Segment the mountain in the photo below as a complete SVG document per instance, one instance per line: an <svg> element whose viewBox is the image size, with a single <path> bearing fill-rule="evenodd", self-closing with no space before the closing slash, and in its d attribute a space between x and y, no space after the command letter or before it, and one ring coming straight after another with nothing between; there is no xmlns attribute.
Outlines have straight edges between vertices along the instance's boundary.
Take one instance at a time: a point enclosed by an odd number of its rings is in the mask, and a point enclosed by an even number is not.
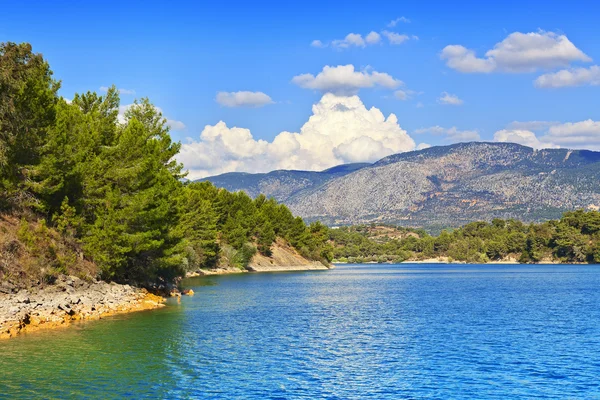
<svg viewBox="0 0 600 400"><path fill-rule="evenodd" d="M540 221L559 217L564 211L578 208L597 209L600 205L600 152L583 150L551 149L538 150L512 143L495 143L473 142L436 147L389 156L371 165L345 171L338 176L331 176L321 181L313 178L310 185L299 186L294 190L291 176L285 175L278 181L280 170L263 176L270 176L268 185L255 184L250 192L250 177L257 179L258 174L244 174L244 180L229 180L227 190L245 190L254 195L267 187L273 193L285 186L287 195L279 197L295 213L310 221L318 219L330 225L382 222L433 229L437 227L456 226L475 220L490 220L494 218L514 218L526 221ZM319 173L293 171L296 177L312 176ZM218 186L220 181L216 178L207 178Z"/></svg>
<svg viewBox="0 0 600 400"><path fill-rule="evenodd" d="M229 191L245 191L249 196L255 197L262 193L268 197L272 197L280 202L284 202L294 195L304 190L320 186L333 179L341 177L353 172L371 165L367 163L357 163L337 166L323 171L312 171L278 170L267 173L259 173L255 174L232 172L198 180L200 181L210 181L218 187L222 187Z"/></svg>

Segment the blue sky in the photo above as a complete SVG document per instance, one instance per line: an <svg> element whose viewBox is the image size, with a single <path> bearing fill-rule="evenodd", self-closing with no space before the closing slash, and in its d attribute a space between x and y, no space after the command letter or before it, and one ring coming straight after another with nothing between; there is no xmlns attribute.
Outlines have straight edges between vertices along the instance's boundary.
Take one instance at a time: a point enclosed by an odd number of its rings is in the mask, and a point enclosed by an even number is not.
<svg viewBox="0 0 600 400"><path fill-rule="evenodd" d="M409 150L417 146L444 144L470 139L519 141L537 147L561 147L600 148L599 72L593 69L600 56L598 16L600 5L593 2L505 1L502 5L485 2L346 2L306 1L291 6L276 2L97 2L26 2L0 1L0 41L29 42L48 59L56 77L62 81L61 95L69 99L73 94L113 84L136 93L122 95L122 105L130 104L135 97L148 96L173 123L172 137L190 145L182 160L198 176L234 170L256 171L277 168L322 168L338 162L370 161L386 153ZM320 88L318 82L307 88L292 79L301 74L317 75L326 67L350 66L371 80L373 71L387 74L395 83L385 84L373 83L373 87ZM555 48L538 48L538 60L525 60L515 72L513 60L486 57L486 52L515 33L532 34L561 44ZM273 101L261 107L229 107L216 103L217 92L263 92ZM364 40L371 31L379 35L378 43L343 48L331 42L354 32ZM397 118L398 128L376 124L370 128L366 110L375 107L387 118L392 112ZM468 59L442 57L447 45L459 45L479 58L472 67ZM311 124L303 129L317 103L336 110L356 107L357 113L331 116L326 109ZM566 81L549 75L544 87L533 83L541 76L563 71L571 74ZM271 146L273 139L285 130L293 134L280 137L290 146ZM391 44L385 32L408 36L399 44ZM360 132L346 136L338 127L374 132L360 138ZM327 145L319 142L320 135L341 135ZM207 125L215 127L222 120L219 130L199 138ZM535 43L518 57L535 54ZM409 21L390 26L390 21L402 17ZM401 89L409 98L401 101L395 93ZM311 47L313 40L320 40L326 48ZM328 90L338 97L321 100ZM564 36L573 48L562 48ZM329 146L328 153L318 154L317 149ZM516 124L512 122L542 121L538 124ZM451 104L441 100L448 93ZM347 100L357 94L359 102ZM231 148L233 141L244 148ZM292 136L307 131L304 138ZM244 129L231 133L232 126Z"/></svg>

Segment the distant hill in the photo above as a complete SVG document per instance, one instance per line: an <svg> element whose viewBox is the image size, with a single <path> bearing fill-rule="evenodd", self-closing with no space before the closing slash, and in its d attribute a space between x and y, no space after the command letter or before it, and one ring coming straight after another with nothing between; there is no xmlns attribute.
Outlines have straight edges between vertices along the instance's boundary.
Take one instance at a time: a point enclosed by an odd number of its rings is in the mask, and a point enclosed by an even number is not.
<svg viewBox="0 0 600 400"><path fill-rule="evenodd" d="M262 192L287 204L293 212L310 221L318 219L330 225L383 222L409 226L432 228L447 226L458 226L474 220L489 220L496 217L520 219L526 221L540 221L559 217L565 211L579 208L596 209L600 206L600 152L582 150L552 149L538 150L512 143L495 143L473 142L436 147L389 156L371 165L335 167L333 172L277 171L267 174L227 174L207 179L230 190L243 190L254 196Z"/></svg>
<svg viewBox="0 0 600 400"><path fill-rule="evenodd" d="M323 171L278 170L267 173L259 173L255 174L234 172L219 175L199 180L197 181L210 181L218 187L224 188L230 191L243 191L253 197L255 197L262 193L268 197L272 197L280 202L284 202L294 195L304 190L320 186L334 178L338 178L360 169L372 165L367 163L357 163L337 166Z"/></svg>

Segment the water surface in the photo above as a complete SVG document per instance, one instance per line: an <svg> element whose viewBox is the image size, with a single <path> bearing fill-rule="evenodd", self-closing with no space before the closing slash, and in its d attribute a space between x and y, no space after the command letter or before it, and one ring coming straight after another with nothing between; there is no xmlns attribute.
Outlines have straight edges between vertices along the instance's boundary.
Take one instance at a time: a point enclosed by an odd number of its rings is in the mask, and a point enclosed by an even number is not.
<svg viewBox="0 0 600 400"><path fill-rule="evenodd" d="M76 325L56 331L33 333L0 343L0 398L238 398L273 399L524 398L600 398L600 266L396 265L344 265L330 271L203 277L185 281L197 294L160 310L124 315Z"/></svg>

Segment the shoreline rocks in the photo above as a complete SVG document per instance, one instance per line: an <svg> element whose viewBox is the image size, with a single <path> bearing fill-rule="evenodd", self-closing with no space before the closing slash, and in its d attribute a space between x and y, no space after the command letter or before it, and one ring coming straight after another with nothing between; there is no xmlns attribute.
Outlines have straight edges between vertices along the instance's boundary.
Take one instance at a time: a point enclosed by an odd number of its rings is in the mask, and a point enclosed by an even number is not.
<svg viewBox="0 0 600 400"><path fill-rule="evenodd" d="M24 290L18 290L10 285L0 283L0 340L14 337L22 333L65 326L74 321L85 320L94 320L117 314L153 309L164 306L164 299L145 290L126 285L103 282L87 282L73 276L62 276L54 284L41 288L36 287Z"/></svg>

